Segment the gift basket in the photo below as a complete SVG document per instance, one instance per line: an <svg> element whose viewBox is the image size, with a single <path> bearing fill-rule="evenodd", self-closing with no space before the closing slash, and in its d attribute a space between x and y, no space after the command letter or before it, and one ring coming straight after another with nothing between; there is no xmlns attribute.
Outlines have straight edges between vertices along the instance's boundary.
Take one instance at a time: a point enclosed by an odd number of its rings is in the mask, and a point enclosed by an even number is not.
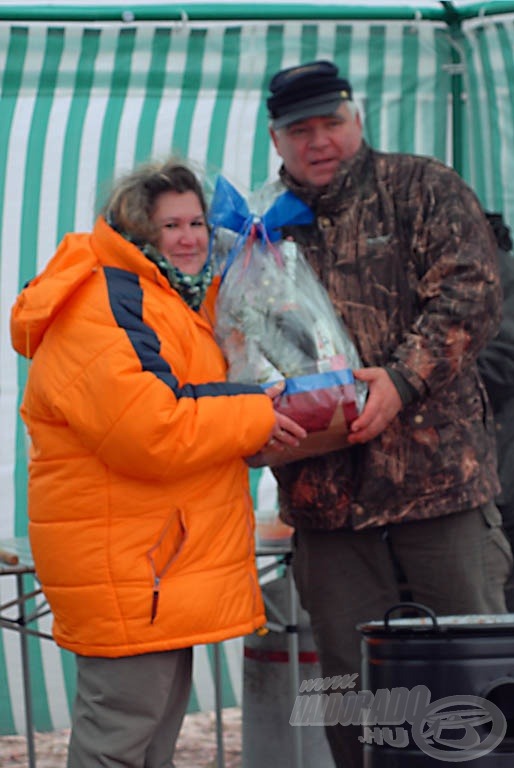
<svg viewBox="0 0 514 768"><path fill-rule="evenodd" d="M287 225L309 223L312 219L311 209L289 191L281 194L261 218L251 214L243 197L224 177L218 177L209 213L213 242L221 229L233 232L232 243L225 260L217 303L216 336L227 360L229 380L266 386L284 380L284 390L274 401L274 407L304 427L308 434L298 448L268 449L249 460L251 466L275 465L325 453L345 446L348 427L362 409L366 395L366 385L354 380L352 370L361 366L356 349L321 283L295 243L282 237L281 228Z"/></svg>

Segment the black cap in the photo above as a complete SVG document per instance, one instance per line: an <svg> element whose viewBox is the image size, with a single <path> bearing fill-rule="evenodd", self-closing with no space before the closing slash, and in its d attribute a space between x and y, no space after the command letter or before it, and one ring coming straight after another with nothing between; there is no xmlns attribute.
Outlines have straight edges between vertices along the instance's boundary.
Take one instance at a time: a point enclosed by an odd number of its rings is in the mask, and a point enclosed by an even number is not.
<svg viewBox="0 0 514 768"><path fill-rule="evenodd" d="M352 89L350 83L345 79L339 77L338 69L332 62L320 60L284 69L275 74L271 80L269 88L272 95L267 99L268 112L274 128L280 128L308 117L329 115L334 113L343 100L352 100Z"/></svg>

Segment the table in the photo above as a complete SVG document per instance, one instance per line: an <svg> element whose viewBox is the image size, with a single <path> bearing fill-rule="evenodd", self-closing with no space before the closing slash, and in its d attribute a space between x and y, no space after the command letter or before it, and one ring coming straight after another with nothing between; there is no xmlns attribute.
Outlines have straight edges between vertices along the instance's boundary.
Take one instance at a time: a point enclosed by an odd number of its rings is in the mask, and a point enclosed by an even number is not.
<svg viewBox="0 0 514 768"><path fill-rule="evenodd" d="M34 627L34 622L51 612L39 586L28 588L28 577L37 580L29 542L27 536L0 540L0 576L14 576L16 580L16 598L0 604L0 627L18 631L20 638L27 748L29 768L36 768L33 721L31 680L27 639L29 635L52 640L52 636ZM256 553L258 573L261 580L269 573L283 566L288 590L288 615L282 616L273 605L265 604L269 619L266 626L271 631L286 632L289 656L289 678L291 701L291 709L299 689L299 668L298 619L297 600L291 564L292 555L290 539L285 539L274 544L257 544ZM224 768L224 754L222 729L221 660L219 644L214 644L214 672L217 760L218 768ZM300 734L300 730L296 727L293 731L293 752L295 768L303 768ZM35 600L35 608L30 612L26 611L28 602ZM14 608L17 615L11 616Z"/></svg>
<svg viewBox="0 0 514 768"><path fill-rule="evenodd" d="M37 578L35 572L34 565L27 536L13 539L0 539L0 576L14 576L16 580L16 598L0 604L0 627L14 630L19 632L20 640L23 682L24 707L26 726L26 734L29 768L36 768L32 708L32 695L27 637L31 635L52 640L52 636L33 627L35 621L51 612L49 608L40 586L27 590L28 577ZM28 602L35 599L35 609L28 613L27 608ZM11 616L13 608L17 615Z"/></svg>

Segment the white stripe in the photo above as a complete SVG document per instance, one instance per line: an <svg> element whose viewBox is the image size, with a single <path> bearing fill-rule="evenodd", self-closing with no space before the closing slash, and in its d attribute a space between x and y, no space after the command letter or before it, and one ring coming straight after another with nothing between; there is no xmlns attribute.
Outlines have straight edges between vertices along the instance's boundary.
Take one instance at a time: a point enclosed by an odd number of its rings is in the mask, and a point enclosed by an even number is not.
<svg viewBox="0 0 514 768"><path fill-rule="evenodd" d="M115 48L112 30L106 29L102 32L94 67L94 77L86 112L80 146L80 154L76 198L75 222L74 229L78 231L84 231L90 229L93 223L95 215L95 198L98 180L97 175L98 156L105 115L108 104L109 94L105 86L105 80L108 73L112 73L114 68Z"/></svg>
<svg viewBox="0 0 514 768"><path fill-rule="evenodd" d="M10 37L10 31L9 26L4 24L5 25L0 26L0 72L3 73L6 71L6 66L8 49Z"/></svg>
<svg viewBox="0 0 514 768"><path fill-rule="evenodd" d="M222 55L223 37L222 30L216 29L207 31L205 43L205 50L201 81L196 98L189 140L187 155L194 163L207 170L207 154L212 116L218 94L217 88L222 64ZM222 169L212 169L212 172L218 172ZM220 142L225 137L220 137Z"/></svg>
<svg viewBox="0 0 514 768"><path fill-rule="evenodd" d="M70 109L71 99L68 95L59 96L53 100L50 113L42 166L37 253L38 260L37 271L41 270L53 254L56 248L59 207L59 196L65 132Z"/></svg>
<svg viewBox="0 0 514 768"><path fill-rule="evenodd" d="M257 497L255 501L256 511L257 518L260 514L268 514L278 509L277 490L276 482L270 468L266 466L262 470L259 480L257 490Z"/></svg>
<svg viewBox="0 0 514 768"><path fill-rule="evenodd" d="M80 154L77 185L75 218L74 231L88 231L93 225L95 204L95 192L97 184L97 170L98 154L103 123L108 103L108 94L92 96L89 100L85 117L80 148Z"/></svg>
<svg viewBox="0 0 514 768"><path fill-rule="evenodd" d="M254 138L253 133L261 96L259 87L261 78L259 77L264 65L265 50L262 44L263 29L249 25L243 27L240 40L240 64L227 123L227 127L222 166L224 175L245 195L250 191L252 155ZM255 82L253 88L248 87Z"/></svg>
<svg viewBox="0 0 514 768"><path fill-rule="evenodd" d="M46 689L46 696L52 724L55 730L70 727L70 714L68 706L60 650L52 640L42 639L39 642L41 651L43 671ZM51 635L52 619L51 614L38 620L38 629Z"/></svg>

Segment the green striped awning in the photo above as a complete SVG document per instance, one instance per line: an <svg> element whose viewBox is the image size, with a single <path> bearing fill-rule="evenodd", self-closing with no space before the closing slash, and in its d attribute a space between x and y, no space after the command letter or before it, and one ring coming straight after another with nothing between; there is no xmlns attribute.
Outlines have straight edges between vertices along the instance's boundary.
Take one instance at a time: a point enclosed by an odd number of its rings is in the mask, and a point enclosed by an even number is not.
<svg viewBox="0 0 514 768"><path fill-rule="evenodd" d="M316 3L306 3L305 19L295 6L281 18L184 18L113 21L28 18L0 13L0 410L1 418L0 465L0 538L26 535L26 440L17 411L28 365L11 351L8 332L10 307L20 286L44 266L65 231L90 229L97 204L113 178L141 161L174 153L194 161L209 187L221 171L245 194L274 175L279 165L268 136L265 103L266 83L278 68L317 58L333 59L353 83L356 99L363 110L366 138L377 148L433 155L456 167L475 189L485 207L504 212L506 220L514 224L514 14L476 13L451 25L440 15L385 19L316 18ZM66 725L74 675L69 657L49 642L30 641L38 731ZM23 730L18 640L7 630L0 632L0 690L10 693L0 697L0 734ZM235 661L228 655L226 666L227 705L240 700ZM206 708L205 682L196 683L192 706ZM260 499L260 485L267 473L253 474L254 498ZM1 597L14 588L0 579ZM203 672L208 672L211 658L205 648Z"/></svg>

